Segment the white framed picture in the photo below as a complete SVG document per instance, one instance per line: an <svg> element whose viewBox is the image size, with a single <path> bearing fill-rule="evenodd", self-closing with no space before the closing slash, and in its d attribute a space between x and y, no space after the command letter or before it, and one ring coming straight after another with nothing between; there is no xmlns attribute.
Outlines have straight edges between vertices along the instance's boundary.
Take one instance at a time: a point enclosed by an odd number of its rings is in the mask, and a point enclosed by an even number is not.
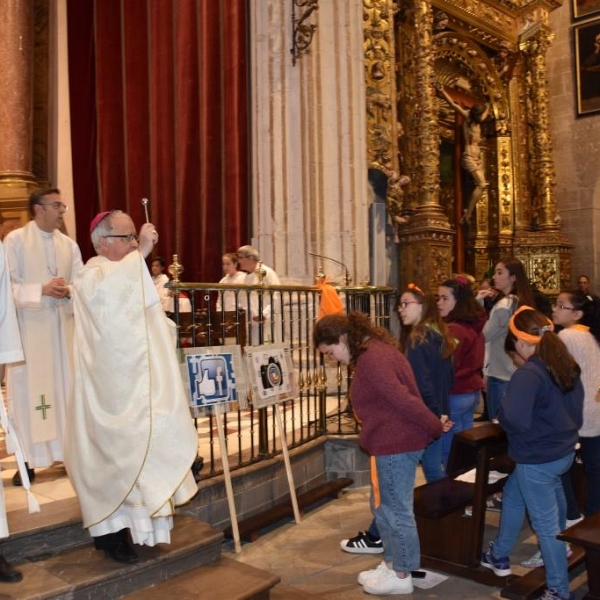
<svg viewBox="0 0 600 600"><path fill-rule="evenodd" d="M250 346L245 348L245 358L249 381L252 391L252 403L257 409L295 398L296 390L293 367L292 354L289 345L280 343L257 346Z"/></svg>

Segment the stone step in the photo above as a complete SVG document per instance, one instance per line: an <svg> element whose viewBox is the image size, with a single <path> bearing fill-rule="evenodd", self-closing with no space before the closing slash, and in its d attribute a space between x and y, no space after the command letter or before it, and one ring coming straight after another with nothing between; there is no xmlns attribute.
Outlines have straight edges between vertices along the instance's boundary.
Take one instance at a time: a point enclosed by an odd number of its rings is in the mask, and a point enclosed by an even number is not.
<svg viewBox="0 0 600 600"><path fill-rule="evenodd" d="M141 561L132 565L118 564L93 548L91 540L86 532L87 542L68 549L54 552L38 561L27 560L17 565L25 577L21 582L12 584L0 583L0 599L43 600L47 599L70 600L88 600L116 598L157 582L163 581L200 566L211 564L219 560L223 534L211 526L186 515L175 515L171 544L152 548L135 546Z"/></svg>
<svg viewBox="0 0 600 600"><path fill-rule="evenodd" d="M69 498L48 503L41 506L41 512L29 514L26 508L8 512L8 520L10 537L2 541L0 550L9 562L37 561L78 545L89 543L91 539L89 534L82 526L82 519L77 498Z"/></svg>
<svg viewBox="0 0 600 600"><path fill-rule="evenodd" d="M200 598L206 598L212 600L269 600L271 589L281 580L278 576L226 557L222 557L218 562L189 571L162 583L158 583L122 597L127 600L163 600L167 598L175 598L179 600L196 600Z"/></svg>

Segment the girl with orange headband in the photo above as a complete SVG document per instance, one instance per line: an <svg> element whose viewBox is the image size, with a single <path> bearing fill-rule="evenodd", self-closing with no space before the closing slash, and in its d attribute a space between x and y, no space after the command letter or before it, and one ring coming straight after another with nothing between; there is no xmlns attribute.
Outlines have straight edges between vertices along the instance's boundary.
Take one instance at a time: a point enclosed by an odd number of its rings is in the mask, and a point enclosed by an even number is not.
<svg viewBox="0 0 600 600"><path fill-rule="evenodd" d="M552 310L552 319L555 325L562 327L558 334L581 369L581 377L584 390L584 408L583 425L579 431L580 457L584 467L586 487L584 515L589 516L600 510L600 403L598 399L598 387L600 383L600 347L599 343L600 329L596 313L596 303L580 290L562 291L558 296ZM562 480L567 502L566 527L571 526L583 518L575 495L569 471L563 475ZM520 564L526 567L539 567L545 565L539 551Z"/></svg>
<svg viewBox="0 0 600 600"><path fill-rule="evenodd" d="M412 282L402 294L397 307L402 324L400 335L401 350L405 353L413 370L422 397L426 405L441 421L445 431L449 431L454 424L449 418L449 394L454 381L453 353L458 343L439 314L435 297L431 294L426 294ZM442 436L429 444L422 457L423 470L427 482L435 481L445 476L442 466Z"/></svg>
<svg viewBox="0 0 600 600"><path fill-rule="evenodd" d="M559 337L554 331L554 325L546 316L528 306L521 306L510 319L507 343L513 342L515 352L524 363L513 374L501 403L498 415L500 424L506 432L508 440L508 454L517 463L504 488L500 529L497 537L482 555L481 565L493 571L497 576L504 577L511 574L509 555L517 541L527 512L538 539L546 569L547 590L542 598L546 600L574 600L569 588L566 544L555 537L564 528L566 516L566 504L561 477L572 465L579 430L583 421L583 400L584 396L579 367Z"/></svg>

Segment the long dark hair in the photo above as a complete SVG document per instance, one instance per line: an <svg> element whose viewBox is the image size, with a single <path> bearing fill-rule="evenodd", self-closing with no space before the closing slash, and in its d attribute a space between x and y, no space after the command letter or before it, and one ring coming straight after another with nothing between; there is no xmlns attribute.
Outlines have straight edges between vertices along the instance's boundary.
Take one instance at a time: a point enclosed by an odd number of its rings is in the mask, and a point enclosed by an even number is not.
<svg viewBox="0 0 600 600"><path fill-rule="evenodd" d="M580 373L580 368L558 335L549 329L549 322L547 317L538 311L531 308L526 310L519 311L512 316L511 321L516 330L540 338L535 347L535 353L545 365L553 381L563 393L571 390L575 385ZM510 328L506 338L512 338L513 344L518 336Z"/></svg>
<svg viewBox="0 0 600 600"><path fill-rule="evenodd" d="M456 301L455 305L446 318L447 321L479 321L486 314L484 309L478 303L475 298L469 281L463 276L459 275L440 284L440 286L450 288Z"/></svg>
<svg viewBox="0 0 600 600"><path fill-rule="evenodd" d="M435 298L432 294L425 294L416 286L405 290L402 294L409 293L423 306L420 322L413 326L409 326L401 325L400 336L400 348L405 353L409 344L414 348L425 341L429 331L433 330L439 334L442 340L442 358L446 359L454 352L457 342L450 332L446 324L440 315Z"/></svg>
<svg viewBox="0 0 600 600"><path fill-rule="evenodd" d="M359 356L367 350L369 339L376 339L397 347L397 343L387 329L373 325L367 315L354 310L347 315L343 314L328 315L318 320L315 326L313 336L315 346L322 344L332 345L340 342L340 337L345 334L347 338L347 343L352 363L355 363Z"/></svg>
<svg viewBox="0 0 600 600"><path fill-rule="evenodd" d="M514 257L510 257L499 261L497 261L506 268L510 275L515 277L512 293L517 296L518 306L526 305L529 306L536 306L536 302L523 264L520 260Z"/></svg>

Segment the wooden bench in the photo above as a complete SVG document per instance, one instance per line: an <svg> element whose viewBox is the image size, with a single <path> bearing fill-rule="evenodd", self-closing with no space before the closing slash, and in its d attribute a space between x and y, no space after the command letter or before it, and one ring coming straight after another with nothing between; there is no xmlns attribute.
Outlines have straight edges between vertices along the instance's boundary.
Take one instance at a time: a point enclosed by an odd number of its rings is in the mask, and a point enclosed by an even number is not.
<svg viewBox="0 0 600 600"><path fill-rule="evenodd" d="M258 539L262 530L280 521L294 517L291 499L289 493L277 504L258 514L246 518L238 522L240 538L252 542ZM347 478L337 478L323 483L308 491L297 495L298 506L301 514L310 506L327 498L337 499L341 490L351 485L354 480ZM228 526L224 531L224 536L229 539L233 538L232 526Z"/></svg>
<svg viewBox="0 0 600 600"><path fill-rule="evenodd" d="M583 553L586 567L588 582L588 592L584 597L585 600L600 600L600 511L569 527L557 537L572 544L573 550L578 550Z"/></svg>
<svg viewBox="0 0 600 600"><path fill-rule="evenodd" d="M489 472L493 470L509 474L515 466L507 456L507 441L505 433L499 425L490 423L458 433L454 436L447 466L447 478L417 487L414 494L414 507L421 547L421 562L423 566L462 576L489 585L505 585L504 578L498 578L491 570L480 567L485 521L486 501L489 496L501 490L506 480L506 476L494 483L488 483ZM471 483L454 480L457 476L475 468L475 482ZM466 506L472 506L472 516L465 516Z"/></svg>

